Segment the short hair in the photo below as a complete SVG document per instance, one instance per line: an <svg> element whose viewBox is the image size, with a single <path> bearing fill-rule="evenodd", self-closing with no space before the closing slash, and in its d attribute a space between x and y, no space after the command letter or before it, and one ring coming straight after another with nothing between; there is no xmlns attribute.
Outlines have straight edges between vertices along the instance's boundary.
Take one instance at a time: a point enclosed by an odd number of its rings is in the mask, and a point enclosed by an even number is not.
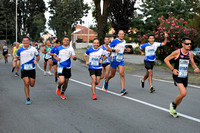
<svg viewBox="0 0 200 133"><path fill-rule="evenodd" d="M104 39L107 38L109 39L108 35L107 37L106 35Z"/></svg>
<svg viewBox="0 0 200 133"><path fill-rule="evenodd" d="M98 40L99 42L98 38L94 38L93 40L93 44L95 40Z"/></svg>
<svg viewBox="0 0 200 133"><path fill-rule="evenodd" d="M60 43L62 42L60 40L56 40L56 42L55 43L61 42Z"/></svg>
<svg viewBox="0 0 200 133"><path fill-rule="evenodd" d="M150 36L153 36L155 39L155 35L153 34L149 34L148 36L148 40Z"/></svg>
<svg viewBox="0 0 200 133"><path fill-rule="evenodd" d="M182 43L185 43L186 40L190 40L192 43L192 39L190 37L186 36L185 35L182 39Z"/></svg>
<svg viewBox="0 0 200 133"><path fill-rule="evenodd" d="M118 33L121 31L123 31L125 34L124 30L119 30Z"/></svg>
<svg viewBox="0 0 200 133"><path fill-rule="evenodd" d="M64 36L63 39L64 41L64 38L68 38L69 40L71 39L67 36Z"/></svg>
<svg viewBox="0 0 200 133"><path fill-rule="evenodd" d="M22 39L23 41L24 38L28 38L29 41L31 39L27 36L23 36Z"/></svg>

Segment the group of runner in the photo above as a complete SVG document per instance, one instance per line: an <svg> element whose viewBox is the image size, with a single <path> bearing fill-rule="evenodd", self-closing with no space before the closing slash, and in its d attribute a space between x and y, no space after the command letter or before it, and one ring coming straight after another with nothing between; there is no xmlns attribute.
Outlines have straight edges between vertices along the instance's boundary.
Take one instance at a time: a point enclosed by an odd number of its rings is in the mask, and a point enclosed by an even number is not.
<svg viewBox="0 0 200 133"><path fill-rule="evenodd" d="M97 100L96 92L95 87L100 84L100 80L104 78L104 83L102 87L103 91L107 91L108 89L109 80L113 78L115 75L117 68L120 75L121 85L121 96L125 95L129 92L125 87L124 60L124 51L130 51L130 49L125 47L126 41L122 38L124 38L124 31L120 30L118 33L118 38L114 39L111 43L108 37L105 37L103 46L99 46L99 39L94 39L92 48L87 49L83 57L88 67L89 74L92 80L91 84L92 98L93 100ZM71 76L71 58L76 61L76 56L73 48L69 44L70 40L68 37L64 37L62 41L63 45L62 46L60 41L55 41L53 49L50 42L51 41L47 41L45 46L41 52L45 54L44 57L44 75L46 75L46 66L49 61L49 69L48 74L52 75L50 71L53 64L54 68L55 81L57 82L57 77L59 77L58 85L55 93L63 99L68 99L64 94L67 88L69 79ZM179 89L179 94L174 101L170 103L170 114L174 117L178 117L176 110L177 106L181 103L182 99L186 96L186 90L188 82L188 67L190 62L195 72L200 72L199 68L198 68L193 59L193 55L190 51L192 44L192 40L188 37L183 37L182 40L182 48L174 51L170 55L166 57L164 61L167 65L172 71L175 85L177 85ZM26 104L31 104L29 93L29 86L33 87L35 83L35 66L39 60L39 54L38 50L34 47L30 45L30 41L28 37L23 37L23 46L17 50L13 49L13 53L17 53L12 55L15 57L14 61L17 62L20 57L21 65L21 77L24 81L24 88L26 96ZM147 37L149 42L142 45L138 49L141 53L141 55L145 55L145 59L144 62L146 70L147 70L145 75L140 81L141 87L144 88L146 78L148 78L150 88L150 92L153 93L155 89L152 84L153 67L154 67L156 56L156 51L158 47L164 46L167 44L167 40L168 34L164 32L164 41L161 43L155 42L155 38L153 34L151 34ZM169 61L173 59L175 60L175 64L173 67ZM18 48L18 44L16 42L16 49ZM88 61L87 56L90 56ZM143 48L145 51L144 53Z"/></svg>

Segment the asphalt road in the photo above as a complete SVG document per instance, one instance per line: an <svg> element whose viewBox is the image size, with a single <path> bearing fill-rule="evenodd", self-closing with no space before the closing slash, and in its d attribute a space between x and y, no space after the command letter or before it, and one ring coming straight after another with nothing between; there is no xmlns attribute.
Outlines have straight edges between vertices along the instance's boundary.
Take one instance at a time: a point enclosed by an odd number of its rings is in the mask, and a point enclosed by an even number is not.
<svg viewBox="0 0 200 133"><path fill-rule="evenodd" d="M36 70L37 74L35 87L31 89L31 95L32 105L25 105L25 96L23 86L24 86L23 82L19 77L15 77L11 70L12 66L11 63L5 65L3 60L0 60L0 133L169 133L173 132L178 133L200 133L200 88L188 87L188 93L177 110L181 116L178 118L174 118L170 116L168 110L170 102L175 98L178 93L178 89L171 83L163 82L155 80L154 85L157 90L152 94L149 93L149 87L147 82L145 88L140 88L139 83L139 78L132 75L126 75L126 88L130 93L126 96L119 96L120 92L120 79L118 73L109 83L109 92L105 92L100 89L102 82L98 88L97 95L98 100L95 101L91 100L90 79L86 65L82 64L78 61L72 63L72 76L68 88L66 92L67 100L63 100L56 95L56 88L57 84L54 81L54 76L43 76L43 71L37 68ZM41 68L43 60L41 58L40 64Z"/></svg>

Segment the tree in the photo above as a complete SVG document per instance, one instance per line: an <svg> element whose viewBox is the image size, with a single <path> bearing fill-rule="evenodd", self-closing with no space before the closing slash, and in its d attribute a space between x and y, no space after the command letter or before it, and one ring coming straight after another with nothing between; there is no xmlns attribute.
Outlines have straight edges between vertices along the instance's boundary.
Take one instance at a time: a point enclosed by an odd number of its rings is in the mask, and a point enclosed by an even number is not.
<svg viewBox="0 0 200 133"><path fill-rule="evenodd" d="M83 1L84 0L52 0L49 2L50 6L50 12L52 15L50 18L49 25L52 30L54 30L54 31L59 39L66 35L69 37L71 37L72 32L75 30L75 26L79 23L77 22L82 22L81 18L87 14L89 9L89 8L88 4L84 4Z"/></svg>
<svg viewBox="0 0 200 133"><path fill-rule="evenodd" d="M102 12L101 10L101 5L100 7L101 1L102 0L93 0L95 7L93 12L93 16L95 17L97 24L97 28L98 38L100 42L100 44L103 44L103 42L107 32L108 32L108 18L109 14L110 0L103 0L103 10ZM101 11L102 13L101 15Z"/></svg>
<svg viewBox="0 0 200 133"><path fill-rule="evenodd" d="M144 28L146 29L145 32L147 33L153 30L155 26L159 24L158 17L163 16L166 18L168 18L170 14L175 15L173 16L178 16L186 20L188 20L188 18L194 15L194 12L192 12L193 7L194 8L190 1L192 0L145 0L142 5L141 4L140 10L143 14L142 20L143 19L145 19L144 22L145 23Z"/></svg>
<svg viewBox="0 0 200 133"><path fill-rule="evenodd" d="M109 16L111 24L111 25L114 29L115 30L115 34L117 34L119 30L124 30L125 33L128 33L128 31L131 26L132 20L134 16L134 12L136 9L134 6L136 2L136 0L110 0L112 4L110 6L110 18Z"/></svg>

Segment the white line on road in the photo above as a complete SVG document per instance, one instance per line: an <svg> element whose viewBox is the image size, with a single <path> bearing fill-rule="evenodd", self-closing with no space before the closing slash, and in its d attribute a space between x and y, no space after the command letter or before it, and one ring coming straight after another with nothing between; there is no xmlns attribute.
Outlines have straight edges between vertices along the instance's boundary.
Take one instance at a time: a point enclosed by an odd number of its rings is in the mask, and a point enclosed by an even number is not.
<svg viewBox="0 0 200 133"><path fill-rule="evenodd" d="M151 107L164 111L169 113L169 110L165 108L149 103L133 98L126 96L121 96L120 94L113 92L112 92L108 90L107 92L114 95L125 98L125 99L129 99L129 100L137 102ZM200 119L196 118L180 113L178 113L178 115L191 120L195 121L200 123ZM92 86L88 84L74 79L69 79L72 81L86 86L90 87ZM38 63L37 66L41 71L44 71L39 65ZM97 87L95 88L101 91L103 91L101 88ZM134 75L135 76L141 77L142 76ZM163 82L165 81L166 82L164 79ZM153 79L156 80L158 79ZM157 80L160 81L162 80ZM169 82L171 81L166 81Z"/></svg>
<svg viewBox="0 0 200 133"><path fill-rule="evenodd" d="M169 109L164 108L153 104L142 101L131 97L126 96L122 96L119 94L108 90L107 92L114 95L127 99L133 101L146 105L160 110L164 111L169 113ZM181 113L178 113L178 115L191 120L195 121L200 123L200 119L189 116ZM74 79L69 79L72 81L86 86L90 87L92 86L88 84ZM101 91L103 91L101 88L97 87L95 88Z"/></svg>
<svg viewBox="0 0 200 133"><path fill-rule="evenodd" d="M175 84L174 83L173 81L170 81L158 79L153 78L153 80L155 80L163 82ZM200 88L200 86L192 85L188 84L189 87L198 88ZM143 76L137 75L130 75L132 76L140 78L143 78Z"/></svg>

